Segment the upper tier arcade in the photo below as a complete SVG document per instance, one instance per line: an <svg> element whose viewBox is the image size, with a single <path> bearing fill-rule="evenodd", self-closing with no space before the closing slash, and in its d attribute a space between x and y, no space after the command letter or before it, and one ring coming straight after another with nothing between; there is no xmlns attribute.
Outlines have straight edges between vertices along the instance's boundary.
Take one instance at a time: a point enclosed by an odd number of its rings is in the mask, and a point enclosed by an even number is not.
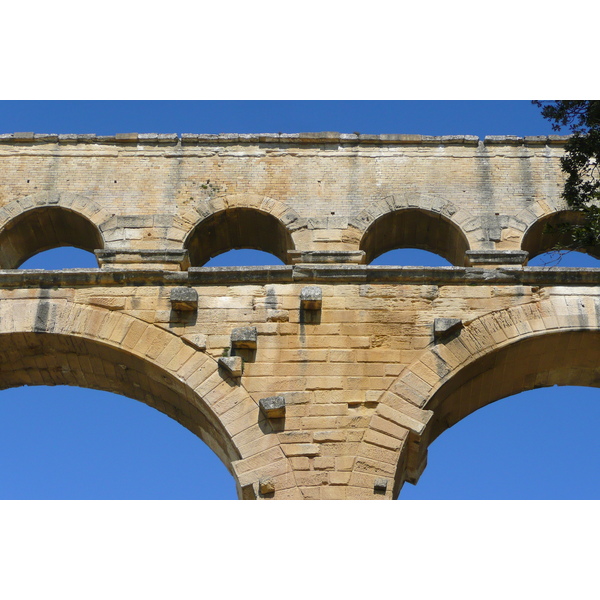
<svg viewBox="0 0 600 600"><path fill-rule="evenodd" d="M556 240L542 234L545 225L570 217L561 195L564 178L559 164L567 137L466 136L364 135L323 132L291 134L118 134L113 136L18 133L0 135L0 269L14 269L38 251L65 244L95 251L102 269L120 267L183 270L204 265L211 257L233 248L253 248L270 252L287 264L310 263L368 263L390 249L406 247L421 248L440 254L456 266L521 266L534 256L548 250Z"/></svg>

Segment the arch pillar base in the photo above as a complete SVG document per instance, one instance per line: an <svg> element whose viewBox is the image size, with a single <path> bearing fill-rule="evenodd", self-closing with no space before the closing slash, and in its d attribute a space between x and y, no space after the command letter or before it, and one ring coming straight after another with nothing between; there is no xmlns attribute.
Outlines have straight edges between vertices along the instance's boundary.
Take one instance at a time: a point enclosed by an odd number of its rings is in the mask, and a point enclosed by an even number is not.
<svg viewBox="0 0 600 600"><path fill-rule="evenodd" d="M517 250L468 250L465 254L465 262L467 266L491 268L504 267L520 267L525 265L528 259L529 253L525 251Z"/></svg>
<svg viewBox="0 0 600 600"><path fill-rule="evenodd" d="M128 249L114 249L96 250L95 254L101 269L127 268L130 269L152 269L172 271L185 271L189 268L190 264L189 258L187 250L167 249L136 250Z"/></svg>

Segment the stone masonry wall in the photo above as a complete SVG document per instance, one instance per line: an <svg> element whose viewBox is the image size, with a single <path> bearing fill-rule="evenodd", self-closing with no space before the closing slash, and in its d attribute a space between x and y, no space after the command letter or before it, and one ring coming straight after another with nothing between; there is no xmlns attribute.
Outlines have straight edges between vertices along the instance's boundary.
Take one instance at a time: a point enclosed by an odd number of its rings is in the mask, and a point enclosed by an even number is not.
<svg viewBox="0 0 600 600"><path fill-rule="evenodd" d="M600 321L599 274L593 269L527 268L522 242L533 224L562 211L560 166L563 138L427 138L419 136L349 136L326 134L238 136L161 136L126 134L115 137L0 135L0 283L0 386L65 384L104 389L136 398L171 416L202 438L235 475L240 498L375 499L396 497L405 481L416 483L426 464L427 445L448 427L481 406L522 389L576 380L595 385L596 342ZM428 248L463 251L456 267L379 267L363 264L385 244L407 245L408 234ZM74 244L96 252L101 269L51 272L15 270L23 257L51 245ZM277 267L208 268L193 264L207 253L205 239L218 244L274 248L287 264ZM587 362L570 349L586 347ZM543 251L541 236L528 247Z"/></svg>

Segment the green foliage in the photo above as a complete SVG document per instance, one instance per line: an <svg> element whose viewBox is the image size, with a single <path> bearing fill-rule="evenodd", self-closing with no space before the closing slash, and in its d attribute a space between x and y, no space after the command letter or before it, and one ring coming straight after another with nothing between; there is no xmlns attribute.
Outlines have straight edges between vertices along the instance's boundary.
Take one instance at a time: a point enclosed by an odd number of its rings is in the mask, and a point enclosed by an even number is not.
<svg viewBox="0 0 600 600"><path fill-rule="evenodd" d="M565 154L561 161L562 170L566 173L566 180L562 195L570 209L581 214L583 218L579 224L566 223L555 226L552 230L567 234L563 239L569 240L556 246L555 250L583 250L600 245L600 209L598 205L600 198L600 101L570 101L534 102L541 110L542 116L551 122L553 130L558 131L565 127L570 130L571 136L565 146Z"/></svg>

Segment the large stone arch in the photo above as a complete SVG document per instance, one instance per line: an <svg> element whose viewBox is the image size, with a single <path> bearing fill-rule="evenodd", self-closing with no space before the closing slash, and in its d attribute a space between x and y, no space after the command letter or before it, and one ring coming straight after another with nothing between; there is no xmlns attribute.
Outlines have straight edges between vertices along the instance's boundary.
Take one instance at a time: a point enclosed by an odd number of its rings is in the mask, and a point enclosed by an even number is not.
<svg viewBox="0 0 600 600"><path fill-rule="evenodd" d="M296 248L292 233L306 226L304 222L295 211L277 200L263 196L241 195L218 196L201 201L196 208L201 217L200 221L195 223L186 236L183 246L188 250L192 266L200 266L214 256L231 249L248 248L266 251L276 256L285 263L289 262L288 251Z"/></svg>
<svg viewBox="0 0 600 600"><path fill-rule="evenodd" d="M0 209L0 268L10 269L16 268L26 260L39 252L61 246L74 246L91 252L104 248L104 239L100 226L109 216L97 203L76 194L44 192L13 201Z"/></svg>
<svg viewBox="0 0 600 600"><path fill-rule="evenodd" d="M352 220L350 224L362 232L360 247L366 254L366 262L369 263L383 253L398 248L417 248L431 251L445 258L454 265L463 266L465 261L465 252L470 248L468 240L458 224L451 219L457 209L450 203L437 198L423 199L416 201L393 196L375 201Z"/></svg>
<svg viewBox="0 0 600 600"><path fill-rule="evenodd" d="M600 387L600 377L597 367L600 362L600 299L583 290L571 289L567 296L551 295L542 300L489 313L473 321L438 341L434 341L420 357L405 369L380 398L357 456L351 485L372 491L375 478L390 478L386 497L396 497L405 481L416 483L426 465L428 445L442 432L479 408L497 400L526 390L553 385L583 385Z"/></svg>
<svg viewBox="0 0 600 600"><path fill-rule="evenodd" d="M25 385L74 385L118 393L146 403L173 418L201 438L219 457L235 477L240 498L255 498L259 493L259 482L264 476L274 480L277 487L276 497L301 498L289 463L279 446L277 435L260 411L257 403L239 382L228 376L213 359L170 332L120 312L74 302L64 298L52 298L50 292L41 290L37 298L6 297L0 306L0 389Z"/></svg>

